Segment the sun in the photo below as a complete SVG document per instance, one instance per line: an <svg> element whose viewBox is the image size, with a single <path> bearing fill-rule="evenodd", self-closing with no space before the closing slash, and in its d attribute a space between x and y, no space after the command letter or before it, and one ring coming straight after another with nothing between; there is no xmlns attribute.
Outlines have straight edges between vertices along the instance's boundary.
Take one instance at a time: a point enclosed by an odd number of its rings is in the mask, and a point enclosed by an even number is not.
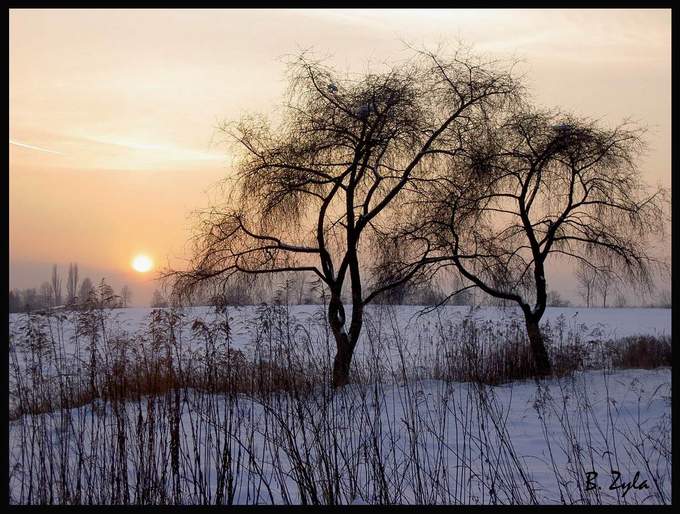
<svg viewBox="0 0 680 514"><path fill-rule="evenodd" d="M146 255L141 254L136 256L135 256L132 262L132 266L134 270L141 273L148 272L152 268L153 264L152 260Z"/></svg>

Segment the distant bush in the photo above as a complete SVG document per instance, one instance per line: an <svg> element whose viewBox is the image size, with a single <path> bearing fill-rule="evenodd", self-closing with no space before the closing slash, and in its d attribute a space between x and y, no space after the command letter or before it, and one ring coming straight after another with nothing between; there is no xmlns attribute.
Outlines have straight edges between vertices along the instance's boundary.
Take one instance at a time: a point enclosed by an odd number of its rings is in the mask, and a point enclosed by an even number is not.
<svg viewBox="0 0 680 514"><path fill-rule="evenodd" d="M614 348L612 359L612 366L616 368L634 368L651 369L659 367L672 367L672 358L671 339L668 337L659 338L651 336L634 336L625 338L618 344Z"/></svg>
<svg viewBox="0 0 680 514"><path fill-rule="evenodd" d="M550 290L547 294L547 300L546 305L552 307L568 307L572 304L567 300L563 299L560 293L554 290Z"/></svg>

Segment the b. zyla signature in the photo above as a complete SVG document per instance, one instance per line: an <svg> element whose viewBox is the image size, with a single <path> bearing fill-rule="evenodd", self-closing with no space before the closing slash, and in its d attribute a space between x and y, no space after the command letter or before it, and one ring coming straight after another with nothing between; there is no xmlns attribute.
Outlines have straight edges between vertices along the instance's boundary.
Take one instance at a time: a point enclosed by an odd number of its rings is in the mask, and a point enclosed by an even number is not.
<svg viewBox="0 0 680 514"><path fill-rule="evenodd" d="M640 481L640 473L638 470L635 474L632 481L626 482L621 479L621 473L616 470L611 470L611 476L612 480L608 488L610 490L622 490L622 497L625 497L628 492L632 489L637 490L649 489L650 487L647 482L647 480ZM586 473L586 486L585 491L589 491L603 488L597 484L598 471L590 471Z"/></svg>

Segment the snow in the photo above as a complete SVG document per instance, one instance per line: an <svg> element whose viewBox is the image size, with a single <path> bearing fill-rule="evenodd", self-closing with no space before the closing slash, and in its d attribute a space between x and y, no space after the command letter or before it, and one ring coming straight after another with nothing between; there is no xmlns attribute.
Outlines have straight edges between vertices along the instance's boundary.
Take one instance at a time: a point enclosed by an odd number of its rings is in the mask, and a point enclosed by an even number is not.
<svg viewBox="0 0 680 514"><path fill-rule="evenodd" d="M649 371L585 372L572 378L546 381L539 390L531 381L484 388L481 393L471 384L450 384L432 380L385 387L373 401L372 386L350 386L328 401L310 400L303 419L288 418L300 456L291 451L273 408L287 417L296 411L287 404L291 397L262 403L245 398L234 400L219 395L209 407L204 397L187 392L181 402L181 451L180 476L185 488L184 503L215 501L221 444L211 433L225 433L228 407L235 406L238 412L228 431L258 457L255 464L242 455L233 498L233 503L299 503L301 499L296 478L295 458L317 462L323 444L329 444L327 428L346 454L354 456L355 491L346 484L351 470L340 470L344 491L338 496L341 503L370 504L380 500L371 484L374 463L362 454L377 451L391 480L401 479L400 488L390 488L388 502L403 503L540 503L660 503L671 499L670 469L666 469L653 442L659 440L670 447L670 369ZM86 406L69 412L65 429L60 416L45 416L34 424L30 417L10 423L10 484L13 497L19 496L18 467L22 460L19 442L22 430L43 426L46 431L35 435L48 439L57 455L65 444L71 469L76 469L76 455L95 462L114 462L116 418L110 409L106 417ZM134 492L143 464L136 429L147 424L147 406L143 400L138 409L134 403L127 404L127 465L130 488ZM612 469L619 470L628 482L638 470L651 489L631 490L622 498L620 490L609 490ZM158 415L155 438L158 454L168 442L169 420ZM581 492L589 471L597 471L602 491ZM100 454L92 453L93 434L110 439L109 447ZM651 462L652 470L664 479L656 490L644 461ZM192 479L200 468L203 493L192 492ZM209 412L216 412L217 427L197 422ZM324 475L321 462L307 470L320 482ZM76 439L77 427L87 427L84 441ZM647 445L645 454L636 453L635 447L643 440ZM254 486L263 479L268 482L268 491ZM321 426L321 445L317 445L315 427ZM437 489L431 481L435 475L442 482ZM375 436L380 450L371 450ZM202 464L190 461L200 455ZM98 475L93 471L89 478L96 481ZM430 481L418 487L418 479ZM517 468L508 466L516 458ZM482 395L486 403L475 401ZM495 479L497 487L488 488ZM525 484L533 484L531 493Z"/></svg>
<svg viewBox="0 0 680 514"><path fill-rule="evenodd" d="M114 404L100 401L70 410L22 417L9 423L11 503L28 502L28 482L33 483L31 502L40 501L39 486L49 484L56 503L62 501L58 473L67 468L73 486L77 476L94 491L92 503L120 502L111 478L126 473L130 503L140 502L148 480L167 493L164 502L211 503L217 502L223 451L229 441L233 504L300 503L330 481L326 465L341 455L333 501L345 504L401 503L615 503L654 504L671 502L671 369L650 370L583 371L571 377L541 381L520 381L494 386L407 377L376 383L355 383L334 394L321 387L302 399L284 394L257 398L184 390L174 405L172 393ZM471 319L479 331L491 338L500 331L524 328L519 309L447 307L424 313L422 306L370 307L353 364L372 363L382 370L398 369L405 356L412 368L443 352L438 339L442 330L461 331ZM671 336L670 309L606 309L548 308L542 321L547 332L598 340L638 335ZM263 307L228 308L231 345L253 356L255 341L275 315ZM65 348L57 371L44 364L45 375L80 371L86 341L74 337L74 314L66 314L62 324L50 321L42 329ZM133 308L110 311L105 323L109 341L125 336L146 345L153 309ZM323 308L319 306L282 307L293 334L311 333L310 342L324 340ZM213 308L185 308L176 329L187 357L206 345L191 329L194 318L217 324L220 318ZM648 489L611 490L612 470L619 470L624 482L647 481ZM173 438L179 438L176 476L181 486L182 498L174 497L170 454ZM10 315L10 334L18 338L25 329L26 315ZM596 471L599 489L584 491L588 472ZM33 363L20 350L17 355L19 369L28 369ZM322 354L329 348L311 347L301 351ZM172 436L173 419L177 419L179 431ZM55 467L44 468L46 454ZM143 500L158 503L159 497Z"/></svg>
<svg viewBox="0 0 680 514"><path fill-rule="evenodd" d="M572 330L578 329L598 337L612 339L636 335L671 336L671 310L655 308L555 308L547 307L541 323L557 324L561 321ZM524 323L520 308L479 307L474 309L464 306L445 306L429 313L426 307L414 306L398 306L397 313L398 328L409 334L418 334L440 320L454 324L469 318L477 322L509 325L513 323ZM228 313L234 338L234 348L244 349L247 345L250 325L257 321L259 306L229 307ZM130 333L146 330L153 308L127 308L112 310L112 323L121 330ZM313 322L324 315L322 306L315 305L289 306L289 313L303 324ZM189 319L200 318L208 322L215 319L216 315L213 307L189 307L181 312ZM382 312L392 307L369 306L364 310L367 316L379 317ZM23 314L10 314L10 332L14 329ZM351 318L351 306L346 306L346 316Z"/></svg>

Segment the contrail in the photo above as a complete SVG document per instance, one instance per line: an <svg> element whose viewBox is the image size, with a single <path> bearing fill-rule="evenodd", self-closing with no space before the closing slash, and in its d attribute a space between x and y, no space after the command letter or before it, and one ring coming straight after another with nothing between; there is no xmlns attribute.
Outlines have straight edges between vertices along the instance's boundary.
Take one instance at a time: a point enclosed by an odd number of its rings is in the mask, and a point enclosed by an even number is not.
<svg viewBox="0 0 680 514"><path fill-rule="evenodd" d="M14 141L10 139L9 142L11 144L22 147L35 150L54 154L63 155L65 155L64 154L60 152L47 149L31 145L15 141Z"/></svg>

